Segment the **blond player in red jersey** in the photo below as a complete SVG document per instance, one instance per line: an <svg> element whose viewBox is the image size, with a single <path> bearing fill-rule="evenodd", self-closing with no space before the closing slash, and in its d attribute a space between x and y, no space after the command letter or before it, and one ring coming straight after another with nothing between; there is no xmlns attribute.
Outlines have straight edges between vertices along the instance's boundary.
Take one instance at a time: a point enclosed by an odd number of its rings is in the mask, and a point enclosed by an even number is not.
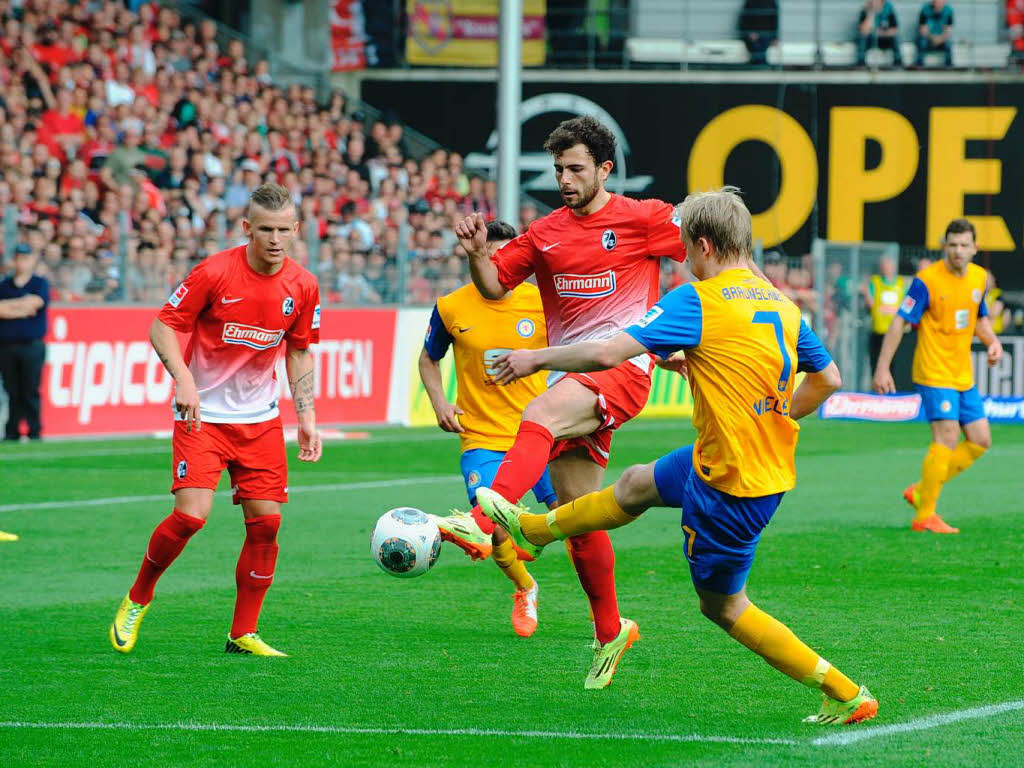
<svg viewBox="0 0 1024 768"><path fill-rule="evenodd" d="M469 255L472 278L483 297L496 300L534 274L540 290L550 344L559 345L587 339L610 337L640 319L657 299L661 256L680 261L686 258L671 205L657 200L635 200L609 193L604 186L613 165L616 141L610 131L591 116L564 121L549 135L544 148L553 155L555 175L565 206L534 222L527 232L504 246L491 258L487 251L485 222L478 214L457 224L456 233ZM614 430L638 414L648 399L653 358L646 352L610 370L585 374L551 374L549 389L526 406L515 441L491 486L506 499L517 500L536 482L550 459L550 475L561 504L601 488ZM619 615L614 582L614 553L606 531L597 531L570 539L572 559L593 612L596 638L593 663L584 685L588 690L608 686L619 658L639 636L637 624ZM487 520L477 506L471 513L478 522Z"/></svg>
<svg viewBox="0 0 1024 768"><path fill-rule="evenodd" d="M253 191L243 227L249 243L213 255L197 265L169 299L151 326L152 346L175 381L172 482L175 509L153 532L135 582L120 606L108 633L114 650L128 654L136 643L141 622L150 607L156 582L208 518L221 474L227 468L233 487L233 502L242 506L246 535L236 569L237 595L232 625L225 648L227 653L285 656L259 638L257 623L263 600L275 574L282 503L287 502L287 464L278 401L277 363L283 354L298 422L299 460L316 463L323 452L315 421L313 394L313 358L308 346L319 341L320 309L317 279L286 255L298 228L296 209L286 188L267 183ZM192 334L183 356L174 332Z"/></svg>

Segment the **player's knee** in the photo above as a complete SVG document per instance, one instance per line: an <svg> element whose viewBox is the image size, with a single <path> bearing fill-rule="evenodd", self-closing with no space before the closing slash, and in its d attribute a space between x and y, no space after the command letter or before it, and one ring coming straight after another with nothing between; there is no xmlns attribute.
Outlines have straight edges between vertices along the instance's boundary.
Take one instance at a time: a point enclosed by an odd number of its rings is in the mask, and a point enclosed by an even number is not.
<svg viewBox="0 0 1024 768"><path fill-rule="evenodd" d="M722 604L716 601L711 601L701 596L699 602L701 614L714 623L727 630L731 627L735 620L729 620Z"/></svg>
<svg viewBox="0 0 1024 768"><path fill-rule="evenodd" d="M533 422L541 425L550 430L556 415L556 410L543 397L539 397L527 405L522 414L521 420L524 422Z"/></svg>

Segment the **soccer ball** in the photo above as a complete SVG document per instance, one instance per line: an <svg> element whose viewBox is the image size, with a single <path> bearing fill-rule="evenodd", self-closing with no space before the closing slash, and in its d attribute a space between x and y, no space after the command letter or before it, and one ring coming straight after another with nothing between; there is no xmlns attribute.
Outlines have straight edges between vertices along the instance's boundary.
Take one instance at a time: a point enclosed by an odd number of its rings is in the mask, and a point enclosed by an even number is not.
<svg viewBox="0 0 1024 768"><path fill-rule="evenodd" d="M380 568L391 575L401 578L409 578L419 576L427 572L437 562L442 541L438 527L423 511L408 507L400 507L387 512L379 518L371 535L371 554Z"/></svg>

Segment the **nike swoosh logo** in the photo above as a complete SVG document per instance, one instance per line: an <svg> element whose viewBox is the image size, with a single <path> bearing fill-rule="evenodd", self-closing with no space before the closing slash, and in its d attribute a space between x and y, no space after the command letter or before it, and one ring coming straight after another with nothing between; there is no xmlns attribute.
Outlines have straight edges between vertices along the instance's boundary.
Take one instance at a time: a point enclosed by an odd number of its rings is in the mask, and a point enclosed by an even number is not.
<svg viewBox="0 0 1024 768"><path fill-rule="evenodd" d="M274 577L274 572L269 575L262 575L258 574L253 570L251 570L249 575L254 578L263 579L270 579Z"/></svg>
<svg viewBox="0 0 1024 768"><path fill-rule="evenodd" d="M244 297L237 298L233 299L229 299L226 297L222 297L221 301L223 305L224 304L231 304L236 303L243 300Z"/></svg>
<svg viewBox="0 0 1024 768"><path fill-rule="evenodd" d="M473 326L472 326L468 328L455 328L461 333L459 334L467 332L473 328Z"/></svg>
<svg viewBox="0 0 1024 768"><path fill-rule="evenodd" d="M113 630L115 642L119 647L123 647L127 644L127 640L123 640L119 634L116 625L113 626Z"/></svg>
<svg viewBox="0 0 1024 768"><path fill-rule="evenodd" d="M551 244L545 246L541 248L542 252L546 252L560 244L560 240L558 242Z"/></svg>

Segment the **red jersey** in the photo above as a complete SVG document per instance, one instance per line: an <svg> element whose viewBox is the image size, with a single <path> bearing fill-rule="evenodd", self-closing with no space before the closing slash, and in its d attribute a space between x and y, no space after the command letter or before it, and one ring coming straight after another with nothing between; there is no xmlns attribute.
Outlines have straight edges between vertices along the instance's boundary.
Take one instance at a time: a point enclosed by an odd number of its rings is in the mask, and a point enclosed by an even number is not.
<svg viewBox="0 0 1024 768"><path fill-rule="evenodd" d="M565 206L532 223L527 232L508 242L493 257L502 285L511 290L532 274L536 274L545 316L549 344L562 345L586 339L606 338L640 320L659 297L660 256L682 262L687 253L680 240L679 224L673 221L673 206L658 200L637 200L613 194L608 203L597 212L580 217Z"/></svg>
<svg viewBox="0 0 1024 768"><path fill-rule="evenodd" d="M253 270L246 260L246 246L242 245L210 256L195 267L172 294L158 316L163 323L179 332L192 334L184 357L199 391L201 419L214 423L259 423L278 417L278 386L275 369L284 351L282 343L301 349L319 341L320 311L318 284L314 276L288 257L276 275L264 275Z"/></svg>

